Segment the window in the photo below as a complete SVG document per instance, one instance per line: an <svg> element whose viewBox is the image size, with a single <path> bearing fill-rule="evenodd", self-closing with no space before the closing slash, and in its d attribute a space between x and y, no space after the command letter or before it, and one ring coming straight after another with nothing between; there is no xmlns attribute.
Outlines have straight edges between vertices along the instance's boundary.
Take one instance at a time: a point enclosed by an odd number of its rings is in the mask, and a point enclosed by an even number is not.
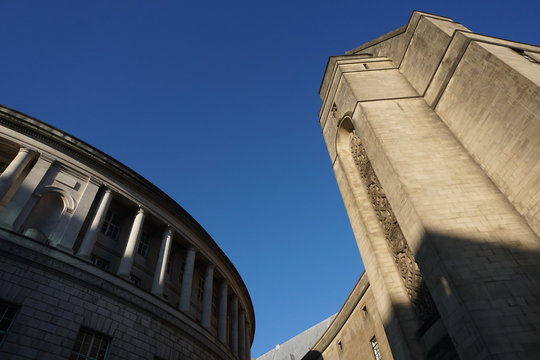
<svg viewBox="0 0 540 360"><path fill-rule="evenodd" d="M98 257L94 255L91 255L91 262L96 266L104 270L108 270L110 265L109 261L106 260L102 258Z"/></svg>
<svg viewBox="0 0 540 360"><path fill-rule="evenodd" d="M204 289L204 279L201 277L198 282L198 288L197 297L199 301L202 301L203 297Z"/></svg>
<svg viewBox="0 0 540 360"><path fill-rule="evenodd" d="M3 302L0 302L0 345L1 345L8 332L18 308L18 306Z"/></svg>
<svg viewBox="0 0 540 360"><path fill-rule="evenodd" d="M211 309L213 315L214 313L214 317L217 313L217 296L214 291L214 294L212 296Z"/></svg>
<svg viewBox="0 0 540 360"><path fill-rule="evenodd" d="M173 271L173 265L174 255L175 255L173 251L172 250L169 254L169 255L166 267L166 273L167 275L171 275Z"/></svg>
<svg viewBox="0 0 540 360"><path fill-rule="evenodd" d="M140 287L141 283L141 279L133 275L130 275L129 279L135 286Z"/></svg>
<svg viewBox="0 0 540 360"><path fill-rule="evenodd" d="M371 345L373 349L374 355L376 360L382 360L382 356L380 350L379 345L377 341L375 335L370 341Z"/></svg>
<svg viewBox="0 0 540 360"><path fill-rule="evenodd" d="M143 257L147 257L149 248L150 238L149 234L147 232L143 231L138 245L137 252L139 254L143 256Z"/></svg>
<svg viewBox="0 0 540 360"><path fill-rule="evenodd" d="M101 233L117 241L119 234L121 222L121 218L115 213L109 210L107 213L101 229Z"/></svg>
<svg viewBox="0 0 540 360"><path fill-rule="evenodd" d="M110 338L105 335L86 328L81 328L78 335L69 360L102 360L106 359L110 341Z"/></svg>

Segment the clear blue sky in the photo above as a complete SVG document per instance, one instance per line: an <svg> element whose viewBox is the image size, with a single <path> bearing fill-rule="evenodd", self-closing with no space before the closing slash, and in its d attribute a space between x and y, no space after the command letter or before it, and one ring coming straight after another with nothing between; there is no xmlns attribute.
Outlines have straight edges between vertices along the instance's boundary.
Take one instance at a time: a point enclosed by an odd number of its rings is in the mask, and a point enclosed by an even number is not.
<svg viewBox="0 0 540 360"><path fill-rule="evenodd" d="M339 310L363 268L333 175L318 124L319 99L317 93L328 56L339 54L405 24L413 8L448 16L479 33L536 44L540 44L540 1L484 1L480 2L432 1L220 1L193 2L175 1L4 1L0 2L1 77L0 102L71 133L126 164L168 193L201 223L233 261L250 290L256 313L256 338L251 352L257 356Z"/></svg>

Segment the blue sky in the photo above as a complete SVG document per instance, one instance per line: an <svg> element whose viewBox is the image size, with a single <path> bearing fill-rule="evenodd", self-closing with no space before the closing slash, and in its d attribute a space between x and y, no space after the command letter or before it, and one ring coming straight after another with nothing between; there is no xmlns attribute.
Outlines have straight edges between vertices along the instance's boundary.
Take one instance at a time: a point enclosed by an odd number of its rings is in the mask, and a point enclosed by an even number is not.
<svg viewBox="0 0 540 360"><path fill-rule="evenodd" d="M413 8L447 16L479 33L536 44L540 44L540 1L441 2L427 1L390 2L340 1L208 1L195 3L180 1L18 1L0 2L1 77L0 102L71 133L126 164L168 193L200 222L232 260L247 284L256 310L256 338L251 351L255 357L338 311L363 269L318 126L318 90L328 56L337 55L405 24Z"/></svg>

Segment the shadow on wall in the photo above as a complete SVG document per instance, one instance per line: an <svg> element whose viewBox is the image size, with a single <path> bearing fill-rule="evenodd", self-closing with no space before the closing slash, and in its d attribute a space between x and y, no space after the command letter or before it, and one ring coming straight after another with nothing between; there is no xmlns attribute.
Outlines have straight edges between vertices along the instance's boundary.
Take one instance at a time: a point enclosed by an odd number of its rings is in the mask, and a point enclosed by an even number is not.
<svg viewBox="0 0 540 360"><path fill-rule="evenodd" d="M532 240L527 246L517 239L503 239L496 234L491 238L449 236L432 232L425 235L416 257L442 319L426 331L422 329L414 335L425 351L423 358L432 360L477 359L498 357L509 358L536 359L540 353L540 256L539 245ZM359 344L360 339L348 328L351 324L345 324L338 334L330 340L327 347L310 350L301 360L335 360L354 359L372 349L369 343ZM331 349L346 332L353 336L348 336L350 343L343 343L343 350L338 352ZM395 313L413 311L410 307L395 306ZM383 325L386 329L398 320L394 316ZM393 357L398 360L401 355L394 352Z"/></svg>
<svg viewBox="0 0 540 360"><path fill-rule="evenodd" d="M304 360L324 360L324 358L322 354L319 351L311 350L301 359Z"/></svg>
<svg viewBox="0 0 540 360"><path fill-rule="evenodd" d="M416 257L445 326L461 358L480 358L494 356L528 358L537 358L540 351L540 255L538 239L532 232L528 235L519 234L514 238L504 238L495 232L490 238L474 237L467 238L432 232L425 235Z"/></svg>

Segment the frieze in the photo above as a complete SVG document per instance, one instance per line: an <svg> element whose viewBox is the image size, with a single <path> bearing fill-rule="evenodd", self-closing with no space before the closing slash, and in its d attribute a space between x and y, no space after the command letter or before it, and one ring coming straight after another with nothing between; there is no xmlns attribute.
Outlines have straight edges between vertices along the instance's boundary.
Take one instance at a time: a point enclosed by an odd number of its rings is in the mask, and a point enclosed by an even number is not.
<svg viewBox="0 0 540 360"><path fill-rule="evenodd" d="M423 327L427 323L431 322L434 318L438 317L438 313L428 289L425 284L419 268L403 234L391 206L368 158L366 152L358 135L354 131L350 135L350 150L353 158L366 189L376 215L392 253L397 267L403 280L408 295L418 318Z"/></svg>

